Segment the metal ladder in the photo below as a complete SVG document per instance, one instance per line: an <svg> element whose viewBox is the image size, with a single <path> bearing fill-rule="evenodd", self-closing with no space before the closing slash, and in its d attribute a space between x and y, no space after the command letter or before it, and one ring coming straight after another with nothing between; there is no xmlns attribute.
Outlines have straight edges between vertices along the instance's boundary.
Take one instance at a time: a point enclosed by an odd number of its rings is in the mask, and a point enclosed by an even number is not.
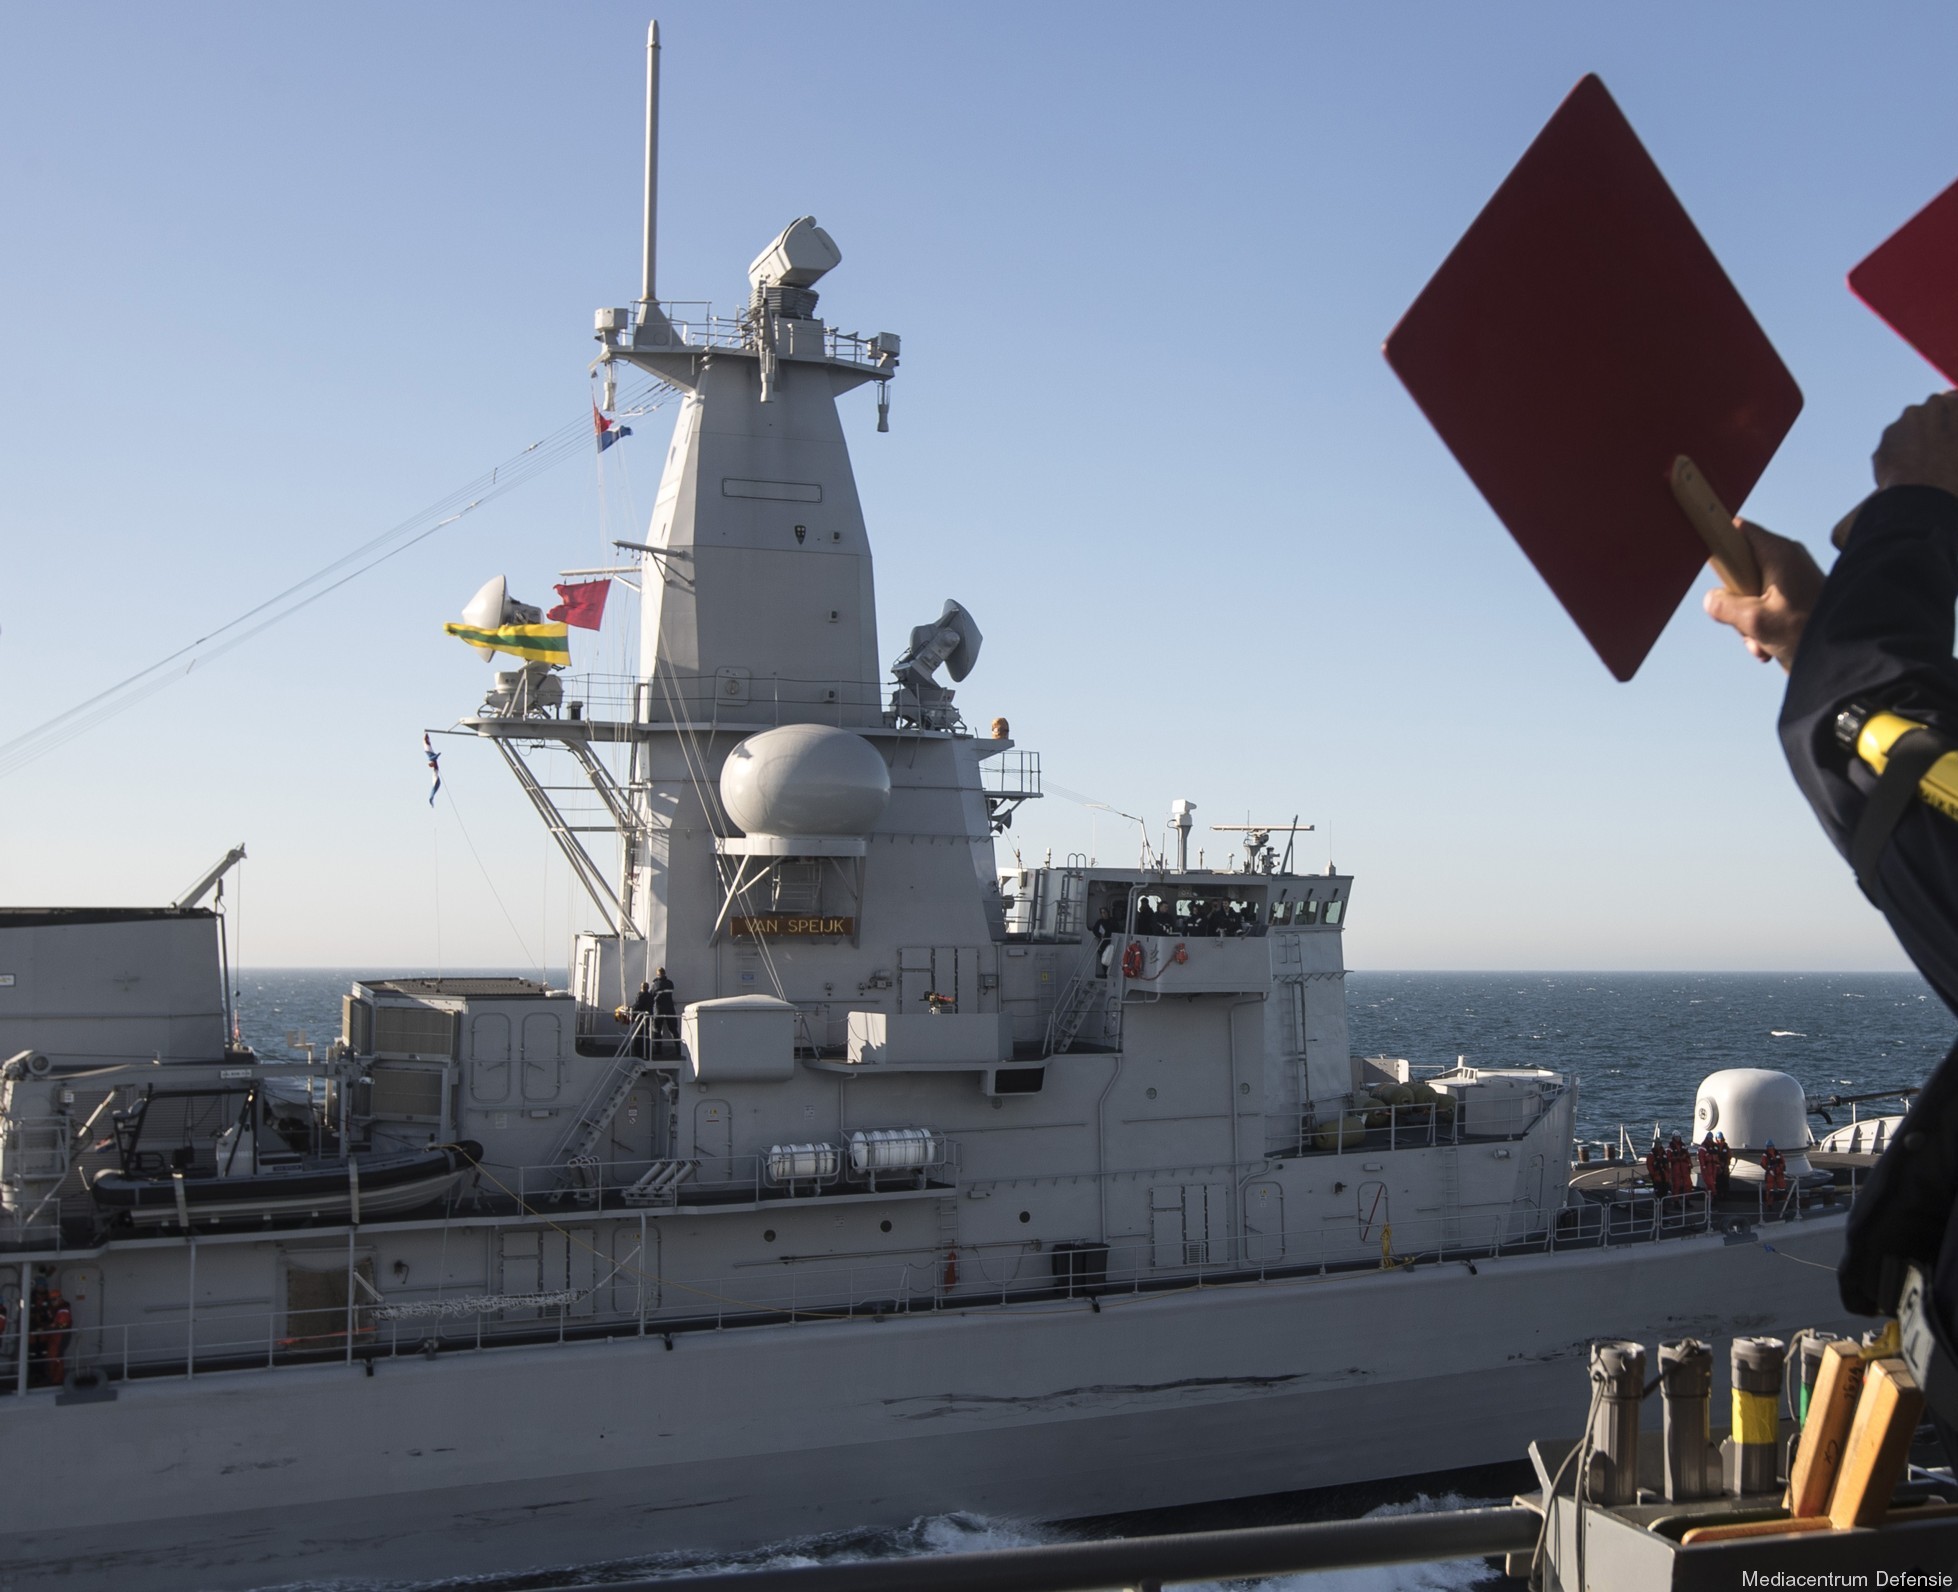
<svg viewBox="0 0 1958 1592"><path fill-rule="evenodd" d="M677 1203L679 1185L691 1176L697 1165L694 1160L664 1160L653 1163L652 1167L634 1183L623 1190L620 1197L624 1204L637 1207Z"/></svg>
<svg viewBox="0 0 1958 1592"><path fill-rule="evenodd" d="M653 1066L649 1058L626 1054L616 1060L611 1070L601 1077L583 1111L568 1132L551 1159L563 1167L560 1187L578 1188L586 1197L596 1193L595 1173L600 1162L593 1152L614 1116L642 1076ZM644 1016L632 1029L633 1036L643 1032Z"/></svg>
<svg viewBox="0 0 1958 1592"><path fill-rule="evenodd" d="M13 1119L6 1126L6 1185L14 1192L11 1200L17 1233L25 1234L57 1200L71 1167L71 1124L66 1117ZM20 1214L31 1200L31 1208Z"/></svg>
<svg viewBox="0 0 1958 1592"><path fill-rule="evenodd" d="M1445 1249L1457 1246L1461 1240L1461 1205L1459 1159L1462 1149L1459 1143L1442 1140L1437 1112L1431 1115L1435 1146L1441 1158L1440 1177L1442 1206L1437 1248Z"/></svg>
<svg viewBox="0 0 1958 1592"><path fill-rule="evenodd" d="M1047 1038L1047 1054L1064 1054L1070 1049L1095 1002L1098 986L1107 982L1078 973L1064 990L1049 1019Z"/></svg>

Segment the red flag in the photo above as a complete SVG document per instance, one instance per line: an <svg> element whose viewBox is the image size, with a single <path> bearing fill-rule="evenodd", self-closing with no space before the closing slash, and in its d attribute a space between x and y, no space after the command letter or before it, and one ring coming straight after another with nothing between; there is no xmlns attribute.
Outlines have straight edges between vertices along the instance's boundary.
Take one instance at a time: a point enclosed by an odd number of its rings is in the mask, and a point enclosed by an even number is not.
<svg viewBox="0 0 1958 1592"><path fill-rule="evenodd" d="M610 582L605 579L569 585L559 584L554 587L563 601L547 611L547 619L573 626L596 630L600 628Z"/></svg>

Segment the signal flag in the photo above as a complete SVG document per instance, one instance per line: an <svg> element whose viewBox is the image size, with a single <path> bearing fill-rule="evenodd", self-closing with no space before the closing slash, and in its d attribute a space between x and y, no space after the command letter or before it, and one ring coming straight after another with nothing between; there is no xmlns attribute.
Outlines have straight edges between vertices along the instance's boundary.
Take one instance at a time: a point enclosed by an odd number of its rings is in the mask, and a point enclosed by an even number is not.
<svg viewBox="0 0 1958 1592"><path fill-rule="evenodd" d="M574 626L596 630L600 629L606 600L610 585L609 580L596 580L580 583L555 585L555 589L562 601L547 611L546 618Z"/></svg>

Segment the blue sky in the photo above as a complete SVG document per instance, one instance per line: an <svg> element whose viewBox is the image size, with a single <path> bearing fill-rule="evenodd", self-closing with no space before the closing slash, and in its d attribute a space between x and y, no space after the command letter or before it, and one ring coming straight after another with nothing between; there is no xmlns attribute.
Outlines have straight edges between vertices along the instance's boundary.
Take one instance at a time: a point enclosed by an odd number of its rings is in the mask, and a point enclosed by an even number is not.
<svg viewBox="0 0 1958 1592"><path fill-rule="evenodd" d="M1304 815L1304 858L1358 875L1348 961L1371 968L1866 968L1904 965L1793 791L1771 732L1780 683L1687 605L1632 685L1613 684L1386 369L1377 345L1573 82L1601 73L1803 385L1808 405L1747 510L1815 546L1865 487L1875 435L1936 378L1843 288L1846 269L1958 174L1957 13L1947 7L1779 5L779 5L666 3L660 290L735 307L747 261L790 218L813 212L844 250L823 310L842 326L905 337L889 436L877 436L868 392L844 400L878 567L884 655L950 594L979 616L987 650L960 697L975 723L1004 712L1054 782L1161 825L1172 797L1196 800L1199 824ZM585 412L591 309L636 293L643 5L25 6L0 16L0 628L0 742L9 741L326 564ZM666 422L650 415L604 465L582 454L0 781L0 901L163 902L243 838L242 953L248 964L559 965L580 903L505 771L485 746L447 741L447 800L428 808L419 735L472 709L487 670L439 628L492 573L530 597L644 529ZM1050 795L1006 846L1131 860L1133 823ZM617 668L629 644L616 621L579 662Z"/></svg>

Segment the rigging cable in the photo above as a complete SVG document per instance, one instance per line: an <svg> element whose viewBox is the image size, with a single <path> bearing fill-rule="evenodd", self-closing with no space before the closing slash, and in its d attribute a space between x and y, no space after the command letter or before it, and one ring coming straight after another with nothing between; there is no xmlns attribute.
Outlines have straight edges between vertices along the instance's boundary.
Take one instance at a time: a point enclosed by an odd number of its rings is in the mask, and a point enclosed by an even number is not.
<svg viewBox="0 0 1958 1592"><path fill-rule="evenodd" d="M438 985L444 974L441 941L442 916L440 897L439 817L430 809L431 870L436 971Z"/></svg>
<svg viewBox="0 0 1958 1592"><path fill-rule="evenodd" d="M475 860L494 899L530 965L537 968L542 982L548 982L542 962L533 952L496 888L493 878L468 832L452 794L448 794L448 806L467 847Z"/></svg>
<svg viewBox="0 0 1958 1592"><path fill-rule="evenodd" d="M495 499L575 456L586 443L590 425L582 419L564 426L403 521L208 632L61 713L0 745L0 779L8 776L78 736L133 707L205 662L213 661ZM643 411L661 405L678 390L654 380L632 395Z"/></svg>

